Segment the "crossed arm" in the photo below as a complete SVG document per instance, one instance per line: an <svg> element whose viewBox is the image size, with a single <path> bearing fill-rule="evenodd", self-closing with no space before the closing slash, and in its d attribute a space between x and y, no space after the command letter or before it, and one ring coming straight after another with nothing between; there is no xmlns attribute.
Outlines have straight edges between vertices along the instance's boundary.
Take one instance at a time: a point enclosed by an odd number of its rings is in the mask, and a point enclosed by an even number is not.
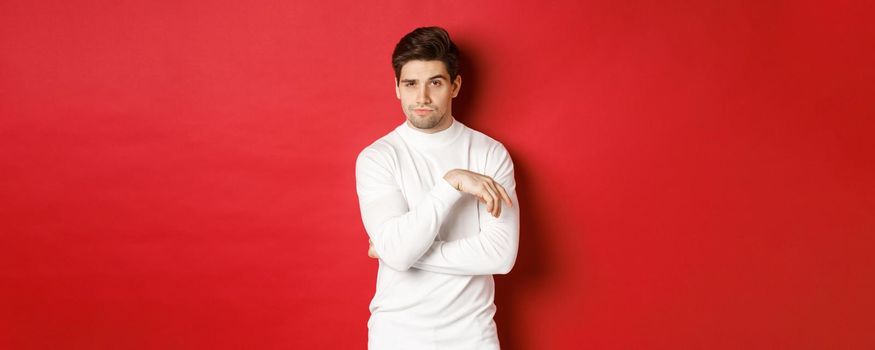
<svg viewBox="0 0 875 350"><path fill-rule="evenodd" d="M356 177L363 222L370 239L369 256L379 259L391 268L401 271L413 268L442 273L468 275L504 274L510 271L516 258L519 236L519 216L512 162L504 147L495 150L494 159L500 160L492 173L495 178L461 169L450 170L414 208L408 208L406 201L386 165L381 163L378 155L364 152L360 155L356 165ZM460 199L468 195L473 195L484 204L481 208L481 231L462 239L451 241L434 241L452 206Z"/></svg>

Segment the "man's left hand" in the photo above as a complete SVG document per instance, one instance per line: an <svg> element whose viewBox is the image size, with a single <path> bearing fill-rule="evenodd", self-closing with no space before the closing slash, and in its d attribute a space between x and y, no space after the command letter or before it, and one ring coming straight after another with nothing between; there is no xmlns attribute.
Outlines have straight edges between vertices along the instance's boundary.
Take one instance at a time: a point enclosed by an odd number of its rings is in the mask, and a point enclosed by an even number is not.
<svg viewBox="0 0 875 350"><path fill-rule="evenodd" d="M379 257L376 251L373 246L372 242L369 238L369 243L368 256L371 258L379 259Z"/></svg>

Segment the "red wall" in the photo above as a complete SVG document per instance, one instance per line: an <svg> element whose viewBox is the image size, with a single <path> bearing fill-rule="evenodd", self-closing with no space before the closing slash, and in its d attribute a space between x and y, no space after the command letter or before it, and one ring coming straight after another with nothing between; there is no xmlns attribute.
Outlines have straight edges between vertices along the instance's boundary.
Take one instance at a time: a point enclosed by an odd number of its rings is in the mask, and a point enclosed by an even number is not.
<svg viewBox="0 0 875 350"><path fill-rule="evenodd" d="M404 120L393 90L390 52L400 36L420 25L446 26L465 54L462 94L455 111L459 120L504 142L515 159L523 220L521 250L512 273L496 277L499 333L504 349L875 349L875 257L875 106L875 29L871 1L773 2L608 1L582 4L571 0L544 3L399 1L374 7L363 2L229 1L3 1L0 5L0 324L0 349L364 349L377 263L369 258L354 187L354 159L362 148Z"/></svg>

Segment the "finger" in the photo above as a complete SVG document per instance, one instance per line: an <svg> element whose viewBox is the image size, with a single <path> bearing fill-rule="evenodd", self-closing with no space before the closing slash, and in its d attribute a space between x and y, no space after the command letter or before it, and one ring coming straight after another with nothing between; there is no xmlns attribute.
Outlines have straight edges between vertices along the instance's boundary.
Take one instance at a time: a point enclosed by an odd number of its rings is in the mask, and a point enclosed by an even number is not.
<svg viewBox="0 0 875 350"><path fill-rule="evenodd" d="M512 202L509 195L501 184L497 182L495 182L495 184L504 199L508 205L508 207L512 207Z"/></svg>
<svg viewBox="0 0 875 350"><path fill-rule="evenodd" d="M492 203L491 196L486 188L485 184L483 187L482 185L479 191L478 190L476 196L479 198L482 203L486 204L487 210L487 211L491 213L492 211Z"/></svg>
<svg viewBox="0 0 875 350"><path fill-rule="evenodd" d="M494 197L494 202L495 208L494 206L493 216L497 218L498 217L500 216L501 210L501 200L495 187L491 183L487 183L487 187L488 187L490 192Z"/></svg>
<svg viewBox="0 0 875 350"><path fill-rule="evenodd" d="M484 185L484 187L479 195L482 199L486 206L486 210L491 214L493 213L493 201L491 196L488 192Z"/></svg>
<svg viewBox="0 0 875 350"><path fill-rule="evenodd" d="M487 195L483 196L486 200L486 210L492 215L494 215L493 202L493 200Z"/></svg>
<svg viewBox="0 0 875 350"><path fill-rule="evenodd" d="M498 183L492 182L491 187L494 193L496 193L496 199L497 213L496 217L498 217L501 215L502 207L502 199L501 194L497 187L498 187Z"/></svg>
<svg viewBox="0 0 875 350"><path fill-rule="evenodd" d="M495 214L494 202L494 197L487 183L483 183L481 186L481 191L483 194L484 198L486 198L487 202L487 210L493 217Z"/></svg>
<svg viewBox="0 0 875 350"><path fill-rule="evenodd" d="M490 183L486 182L483 187L488 195L489 202L487 207L493 216L497 217L499 212L500 203L498 201L498 197L492 188Z"/></svg>

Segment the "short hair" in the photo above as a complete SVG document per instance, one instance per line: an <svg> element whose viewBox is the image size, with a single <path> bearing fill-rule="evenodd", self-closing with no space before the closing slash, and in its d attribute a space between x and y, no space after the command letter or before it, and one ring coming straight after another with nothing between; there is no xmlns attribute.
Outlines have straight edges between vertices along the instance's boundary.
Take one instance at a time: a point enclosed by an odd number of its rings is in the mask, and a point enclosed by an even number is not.
<svg viewBox="0 0 875 350"><path fill-rule="evenodd" d="M400 75L403 65L412 60L438 60L444 63L450 76L450 80L454 81L459 71L459 52L457 47L451 40L447 31L439 27L420 27L405 35L396 45L392 55L392 63L396 78L400 83Z"/></svg>

